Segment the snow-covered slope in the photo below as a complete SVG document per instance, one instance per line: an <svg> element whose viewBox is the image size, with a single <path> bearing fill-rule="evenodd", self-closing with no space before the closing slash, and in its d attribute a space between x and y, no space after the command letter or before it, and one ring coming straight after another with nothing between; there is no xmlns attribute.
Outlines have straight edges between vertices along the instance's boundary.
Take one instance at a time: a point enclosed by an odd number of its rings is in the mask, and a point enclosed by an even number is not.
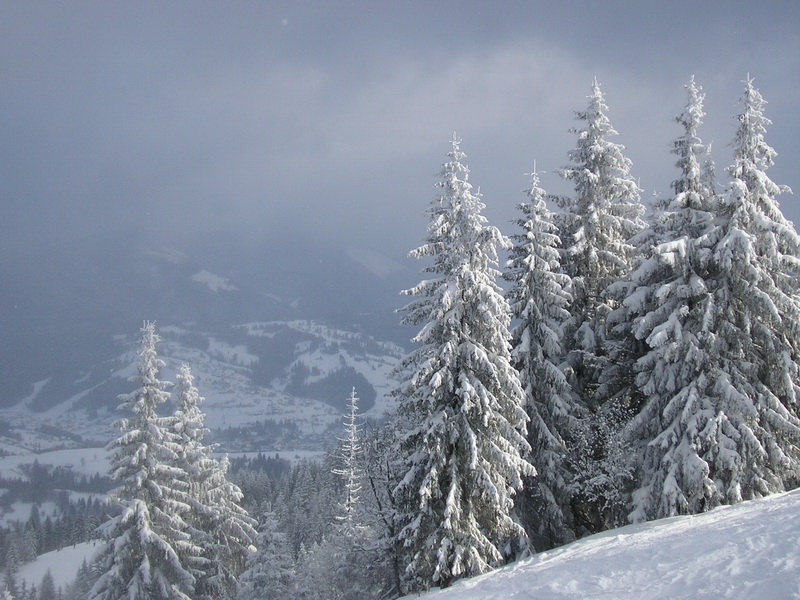
<svg viewBox="0 0 800 600"><path fill-rule="evenodd" d="M25 581L28 588L32 585L39 586L45 574L49 571L57 588L63 589L74 581L78 570L85 559L88 564L103 547L102 542L92 541L78 544L59 550L46 553L40 556L36 560L21 567L17 575L19 581Z"/></svg>
<svg viewBox="0 0 800 600"><path fill-rule="evenodd" d="M688 517L679 517L626 527L589 537L558 549L537 555L486 575L458 582L450 588L431 592L421 598L433 600L510 600L514 599L537 600L660 600L699 599L786 600L800 597L800 489L792 492L715 510L709 513Z"/></svg>
<svg viewBox="0 0 800 600"><path fill-rule="evenodd" d="M238 288L227 279L218 275L205 270L201 270L192 276L190 280L206 285L212 292L227 291L238 291Z"/></svg>

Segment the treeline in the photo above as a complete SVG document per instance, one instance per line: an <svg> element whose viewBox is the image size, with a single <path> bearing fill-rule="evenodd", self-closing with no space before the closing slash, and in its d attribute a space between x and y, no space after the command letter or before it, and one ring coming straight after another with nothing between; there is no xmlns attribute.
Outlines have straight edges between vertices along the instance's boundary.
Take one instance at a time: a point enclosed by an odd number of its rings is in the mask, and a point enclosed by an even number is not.
<svg viewBox="0 0 800 600"><path fill-rule="evenodd" d="M417 349L400 361L394 461L393 515L385 536L399 563L400 592L415 592L487 571L530 549L543 550L584 535L631 522L692 513L793 488L800 484L800 237L781 212L776 197L788 191L765 174L777 154L766 142L765 102L750 80L746 81L733 142L733 160L721 180L699 133L704 115L702 89L692 80L687 87L688 102L676 119L681 132L672 145L678 171L670 192L657 199L648 215L623 147L610 141L615 134L600 85L594 81L586 110L577 112L576 143L559 175L573 186L573 194L555 197L546 193L536 172L510 239L486 222L457 138L442 169L439 196L430 204L428 235L412 256L430 261L423 280L405 293L413 297L405 309L405 323L418 328ZM498 248L510 249L510 263L500 265ZM502 276L512 284L505 294L496 281Z"/></svg>
<svg viewBox="0 0 800 600"><path fill-rule="evenodd" d="M104 494L108 492L112 485L110 477L106 474L98 474L88 475L77 473L68 467L43 465L35 458L33 463L23 464L19 468L23 477L11 478L0 475L0 488L7 490L0 498L0 506L7 510L16 501L42 503L48 500L58 500L60 495L59 490Z"/></svg>
<svg viewBox="0 0 800 600"><path fill-rule="evenodd" d="M110 509L104 498L80 498L76 500L69 499L69 492L62 491L55 494L54 515L43 515L39 504L34 504L28 519L25 523L17 522L6 528L0 528L0 561L4 566L4 586L10 591L18 590L21 584L17 582L17 572L21 566L36 559L39 555L91 540L97 538L97 529L108 517Z"/></svg>
<svg viewBox="0 0 800 600"><path fill-rule="evenodd" d="M4 565L6 575L12 577L18 567L33 560L40 554L92 539L96 534L96 527L106 518L109 509L101 499L111 488L111 479L106 475L87 475L76 473L69 468L43 465L34 459L34 463L20 465L21 477L11 478L0 476L0 489L5 490L0 499L0 508L8 512L16 502L33 504L28 520L0 528L0 564ZM52 514L44 514L42 507L45 503L52 504ZM76 499L72 497L81 494L87 496Z"/></svg>

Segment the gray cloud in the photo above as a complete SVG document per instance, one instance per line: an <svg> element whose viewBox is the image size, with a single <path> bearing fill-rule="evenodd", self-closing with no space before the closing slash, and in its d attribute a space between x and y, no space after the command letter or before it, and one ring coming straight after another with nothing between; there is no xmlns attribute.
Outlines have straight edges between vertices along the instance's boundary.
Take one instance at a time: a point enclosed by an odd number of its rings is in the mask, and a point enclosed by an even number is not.
<svg viewBox="0 0 800 600"><path fill-rule="evenodd" d="M3 217L0 234L16 251L62 236L81 236L100 229L139 231L143 238L169 243L220 227L266 236L298 230L352 245L381 248L398 257L422 240L425 224L422 214L435 192L432 187L454 129L463 138L474 181L484 191L488 216L506 230L534 159L547 172L563 165L573 142L573 112L583 108L593 75L602 81L614 122L645 191L665 191L675 172L668 145L679 132L672 119L684 103L683 85L693 73L707 92L706 142L712 140L719 171L727 164L741 80L750 72L769 103L768 116L776 122L767 139L780 153L772 178L800 189L797 100L800 95L799 8L785 3L743 3L685 2L655 3L614 2L522 3L441 2L375 3L292 2L204 4L188 3L4 3L0 9L0 55L3 140L0 144L0 189ZM787 214L796 221L800 216L791 197L783 200ZM549 174L543 183L557 190L563 185Z"/></svg>

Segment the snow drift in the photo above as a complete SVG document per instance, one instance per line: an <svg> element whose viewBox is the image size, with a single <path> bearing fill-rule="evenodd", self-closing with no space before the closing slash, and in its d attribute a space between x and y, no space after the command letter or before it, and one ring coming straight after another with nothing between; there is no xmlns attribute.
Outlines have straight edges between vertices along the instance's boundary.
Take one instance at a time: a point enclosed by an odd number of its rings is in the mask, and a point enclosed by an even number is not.
<svg viewBox="0 0 800 600"><path fill-rule="evenodd" d="M433 591L423 597L437 600L451 598L461 600L574 600L579 599L646 600L712 599L771 600L800 598L800 489L792 492L721 508L704 514L672 518L628 526L589 537L552 551L542 553L482 576L458 582L448 589Z"/></svg>

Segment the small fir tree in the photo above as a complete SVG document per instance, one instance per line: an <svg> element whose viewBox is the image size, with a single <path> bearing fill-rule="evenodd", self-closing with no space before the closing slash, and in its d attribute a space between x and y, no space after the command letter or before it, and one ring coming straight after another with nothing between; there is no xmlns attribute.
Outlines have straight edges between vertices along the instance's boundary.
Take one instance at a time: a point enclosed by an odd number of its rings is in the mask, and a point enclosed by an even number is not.
<svg viewBox="0 0 800 600"><path fill-rule="evenodd" d="M51 570L48 569L41 580L38 600L56 600L57 596L56 588Z"/></svg>
<svg viewBox="0 0 800 600"><path fill-rule="evenodd" d="M67 588L65 596L68 600L86 600L93 584L96 578L94 573L87 562L84 558L72 583Z"/></svg>
<svg viewBox="0 0 800 600"><path fill-rule="evenodd" d="M246 569L239 579L239 589L236 600L281 600L288 597L294 585L295 574L293 568L293 563L285 534L278 530L278 522L274 512L269 510L263 515L256 541L257 551L248 555L246 563Z"/></svg>
<svg viewBox="0 0 800 600"><path fill-rule="evenodd" d="M371 575L384 585L380 598L392 598L402 595L402 550L398 542L399 523L396 514L395 490L400 480L399 465L395 455L398 422L389 420L376 427L367 427L363 442L364 450L364 506L365 520L374 533L375 539L374 551L378 558L371 567Z"/></svg>
<svg viewBox="0 0 800 600"><path fill-rule="evenodd" d="M383 598L387 587L382 566L385 558L380 555L381 547L372 528L364 522L365 512L361 500L363 473L363 459L358 420L358 398L354 388L350 394L344 419L345 431L334 453L329 454L335 465L330 472L340 480L336 483L341 495L333 521L320 541L311 547L298 562L297 570L296 591L300 598L351 600L366 600Z"/></svg>
<svg viewBox="0 0 800 600"><path fill-rule="evenodd" d="M7 551L6 558L5 572L3 578L4 587L7 592L13 596L16 596L18 592L18 588L16 579L19 567L19 564L15 552L13 552L13 546L10 546Z"/></svg>
<svg viewBox="0 0 800 600"><path fill-rule="evenodd" d="M508 244L496 228L487 226L480 196L472 191L458 138L454 138L449 158L442 171L441 194L431 206L427 242L410 255L420 258L431 255L434 264L424 270L436 274L405 293L418 297L405 308L405 324L423 326L414 340L420 346L400 362L398 370L403 382L395 392L399 401L398 416L406 430L399 441L400 470L405 473L396 491L400 529L398 537L407 554L406 584L410 590L426 589L432 585L447 586L458 578L486 572L503 561L508 541L524 537L524 531L511 517L514 493L522 487L522 477L536 472L523 457L529 450L525 437L524 395L518 375L511 364L509 337L509 308L496 283L497 246Z"/></svg>
<svg viewBox="0 0 800 600"><path fill-rule="evenodd" d="M335 468L332 472L344 480L345 496L340 505L340 514L336 517L343 527L351 528L356 526L358 518L357 512L360 508L361 481L362 477L359 466L359 459L362 451L359 440L359 428L357 420L358 414L358 398L354 387L348 399L347 410L345 417L345 436L339 440L339 457L342 464L340 468Z"/></svg>

